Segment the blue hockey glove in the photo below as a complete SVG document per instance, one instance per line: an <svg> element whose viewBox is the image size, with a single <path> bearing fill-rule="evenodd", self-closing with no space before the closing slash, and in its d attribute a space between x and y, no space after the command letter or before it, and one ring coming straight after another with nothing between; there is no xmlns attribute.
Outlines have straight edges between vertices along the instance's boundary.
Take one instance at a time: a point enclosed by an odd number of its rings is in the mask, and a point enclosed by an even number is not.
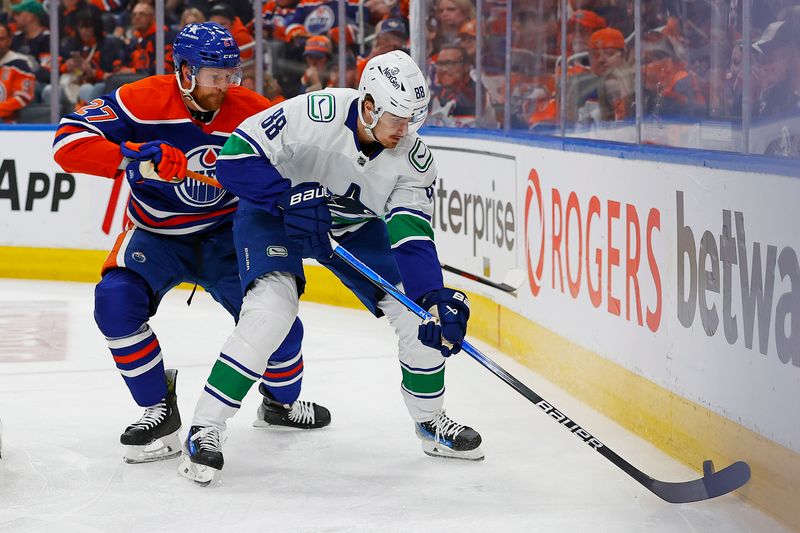
<svg viewBox="0 0 800 533"><path fill-rule="evenodd" d="M459 352L464 338L470 313L469 302L465 294L459 291L447 288L442 288L428 293L421 299L420 306L428 311L434 318L426 320L420 325L418 332L418 339L426 346L439 350L445 358Z"/></svg>
<svg viewBox="0 0 800 533"><path fill-rule="evenodd" d="M174 183L178 183L186 177L187 161L183 152L165 141L158 140L145 143L135 143L128 141L121 144L120 149L122 155L130 160L126 168L126 176L130 183L141 183L146 179Z"/></svg>
<svg viewBox="0 0 800 533"><path fill-rule="evenodd" d="M277 203L283 214L284 225L287 236L295 242L301 249L302 257L328 258L332 256L333 252L328 235L332 222L331 214L327 205L328 195L325 187L318 183L306 182L292 188L281 196Z"/></svg>

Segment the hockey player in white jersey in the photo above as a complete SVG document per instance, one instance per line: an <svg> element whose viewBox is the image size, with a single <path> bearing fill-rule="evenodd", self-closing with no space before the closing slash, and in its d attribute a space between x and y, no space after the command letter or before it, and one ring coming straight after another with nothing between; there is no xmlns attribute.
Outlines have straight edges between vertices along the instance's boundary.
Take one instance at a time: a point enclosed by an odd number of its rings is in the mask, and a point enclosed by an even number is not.
<svg viewBox="0 0 800 533"><path fill-rule="evenodd" d="M217 177L224 187L240 198L234 229L244 298L239 324L224 345L220 357L232 357L249 368L264 368L263 353L271 353L285 336L298 310L298 300L305 287L302 257L313 257L337 275L376 316L386 315L398 336L402 379L401 392L427 455L474 460L483 459L480 435L471 428L452 421L443 410L445 358L459 351L469 316L469 303L464 293L444 287L431 224L436 171L431 152L415 132L426 119L429 96L423 73L406 53L395 51L372 58L366 66L358 89L331 89L300 95L246 119L227 140L217 164ZM187 440L181 474L200 483L208 483L222 466L221 433L238 408L204 394L199 400ZM329 233L382 277L403 288L406 294L439 319L423 323L332 253ZM358 383L342 384L342 392L357 391Z"/></svg>

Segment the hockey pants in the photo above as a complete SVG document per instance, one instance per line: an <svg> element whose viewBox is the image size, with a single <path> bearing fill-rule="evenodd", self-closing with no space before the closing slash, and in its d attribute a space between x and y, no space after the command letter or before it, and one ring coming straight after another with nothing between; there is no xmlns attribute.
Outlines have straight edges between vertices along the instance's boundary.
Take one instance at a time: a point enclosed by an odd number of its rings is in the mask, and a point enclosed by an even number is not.
<svg viewBox="0 0 800 533"><path fill-rule="evenodd" d="M227 420L236 414L247 391L259 379L259 372L266 368L265 374L279 373L281 369L269 368L263 354L276 351L292 326L298 312L299 300L295 276L287 273L274 272L259 277L245 294L238 324L225 344L199 400L192 424L217 427L224 430ZM438 351L425 347L417 338L419 319L388 295L378 305L398 335L399 357L403 376L401 390L411 417L418 422L432 419L442 407L444 390L444 358Z"/></svg>

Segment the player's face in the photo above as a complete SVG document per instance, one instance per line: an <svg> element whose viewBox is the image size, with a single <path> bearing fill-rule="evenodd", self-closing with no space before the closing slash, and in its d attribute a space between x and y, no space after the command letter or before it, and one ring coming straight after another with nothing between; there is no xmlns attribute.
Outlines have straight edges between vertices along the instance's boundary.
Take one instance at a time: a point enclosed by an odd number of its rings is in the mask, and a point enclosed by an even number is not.
<svg viewBox="0 0 800 533"><path fill-rule="evenodd" d="M384 112L381 116L376 127L372 130L375 137L385 148L390 149L395 148L399 143L408 133L408 127L410 122L410 118L406 118L400 117L388 112Z"/></svg>
<svg viewBox="0 0 800 533"><path fill-rule="evenodd" d="M237 69L222 69L203 67L198 69L195 79L195 87L191 94L197 103L206 110L215 111L221 107L229 87L240 84L241 76L241 72ZM184 64L183 71L186 81L184 86L188 87L188 81L190 74L190 68Z"/></svg>

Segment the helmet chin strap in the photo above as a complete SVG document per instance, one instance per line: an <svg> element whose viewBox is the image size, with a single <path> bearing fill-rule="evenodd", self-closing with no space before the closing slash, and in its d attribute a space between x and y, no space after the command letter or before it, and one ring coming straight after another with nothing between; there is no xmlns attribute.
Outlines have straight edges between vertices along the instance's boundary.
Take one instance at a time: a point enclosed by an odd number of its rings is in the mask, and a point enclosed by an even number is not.
<svg viewBox="0 0 800 533"><path fill-rule="evenodd" d="M377 126L378 122L383 111L381 110L377 115L374 111L370 111L370 115L374 121L369 125L364 119L363 112L362 113L364 99L361 99L358 106L358 114L359 120L364 127L367 135L375 142L380 142L376 137L372 130Z"/></svg>
<svg viewBox="0 0 800 533"><path fill-rule="evenodd" d="M191 94L196 86L196 79L194 75L193 67L192 66L191 83L189 89L184 89L181 82L181 74L180 70L175 72L177 82L183 98L187 104L193 106L198 111L207 113L211 111L201 107Z"/></svg>

